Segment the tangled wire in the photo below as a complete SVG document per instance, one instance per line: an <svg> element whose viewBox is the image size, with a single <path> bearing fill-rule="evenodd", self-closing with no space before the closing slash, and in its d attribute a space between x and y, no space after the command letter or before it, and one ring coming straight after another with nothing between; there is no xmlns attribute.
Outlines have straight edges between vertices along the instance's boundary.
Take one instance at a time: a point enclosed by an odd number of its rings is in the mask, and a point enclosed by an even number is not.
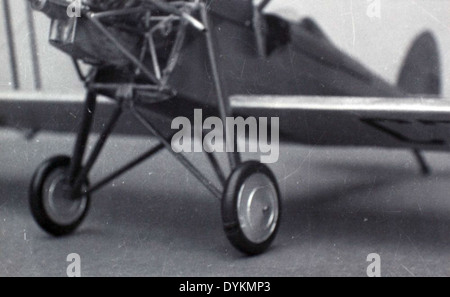
<svg viewBox="0 0 450 297"><path fill-rule="evenodd" d="M84 3L94 10L105 11L105 10L120 9L126 8L133 7L142 2L142 0L84 0Z"/></svg>

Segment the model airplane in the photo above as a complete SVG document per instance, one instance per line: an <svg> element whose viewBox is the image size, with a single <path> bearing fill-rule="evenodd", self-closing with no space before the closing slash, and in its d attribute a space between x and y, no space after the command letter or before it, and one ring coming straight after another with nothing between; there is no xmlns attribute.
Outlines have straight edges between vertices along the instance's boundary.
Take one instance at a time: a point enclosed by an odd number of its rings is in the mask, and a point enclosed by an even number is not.
<svg viewBox="0 0 450 297"><path fill-rule="evenodd" d="M449 137L441 134L449 123L450 102L426 97L439 97L441 88L439 58L435 40L430 33L424 33L416 40L406 60L397 86L391 85L336 48L312 19L305 19L298 23L289 22L281 17L264 13L263 9L271 1L265 0L255 6L251 0L201 0L181 1L146 0L121 1L115 0L83 0L78 7L79 17L67 17L67 8L74 1L56 0L29 0L34 8L47 14L52 20L50 42L73 58L77 70L87 89L84 108L72 101L52 100L38 103L34 100L22 100L20 113L37 111L40 105L55 121L41 121L39 112L34 113L34 122L17 115L17 101L7 100L0 103L5 114L0 115L5 125L57 130L71 130L75 125L67 115L70 110L81 108L83 117L72 157L55 157L41 165L34 176L30 190L31 209L39 225L48 232L57 236L72 233L83 220L92 194L117 177L166 147L222 204L222 214L225 232L235 247L248 254L257 254L266 250L276 235L281 215L281 201L277 181L268 167L258 162L242 162L238 153L227 153L232 173L227 177L213 154L207 154L222 186L221 190L181 154L173 152L169 140L171 134L170 121L177 116L193 117L194 109L202 109L205 114L219 115L223 121L231 115L280 117L281 140L310 145L367 145L412 148L425 172L428 168L419 150L432 149L448 149ZM89 174L114 128L124 133L141 133L145 130L159 140L159 144L93 186L88 181ZM109 117L102 129L99 140L87 160L83 163L86 144L96 110L102 118ZM97 103L97 94L109 97L114 104ZM91 66L87 73L82 72L81 62ZM129 117L134 117L143 129L136 128ZM127 115L121 125L118 120L125 111Z"/></svg>

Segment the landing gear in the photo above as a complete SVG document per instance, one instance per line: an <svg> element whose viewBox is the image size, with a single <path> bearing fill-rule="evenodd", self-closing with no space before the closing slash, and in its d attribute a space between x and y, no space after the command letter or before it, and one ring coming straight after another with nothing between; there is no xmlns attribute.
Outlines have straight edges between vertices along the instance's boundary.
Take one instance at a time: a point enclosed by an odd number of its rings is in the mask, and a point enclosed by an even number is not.
<svg viewBox="0 0 450 297"><path fill-rule="evenodd" d="M281 209L280 192L275 177L268 167L258 162L251 161L240 164L232 173L227 182L222 201L222 215L225 233L232 244L239 250L247 254L254 255L262 253L268 248L275 237L278 230L281 213Z"/></svg>
<svg viewBox="0 0 450 297"><path fill-rule="evenodd" d="M281 205L279 189L273 174L268 167L258 162L248 162L242 163L240 154L236 149L237 144L236 133L234 133L234 142L228 141L229 126L225 127L226 150L231 174L226 182L226 175L219 161L213 153L207 153L208 161L216 174L220 185L211 180L210 176L204 173L190 160L182 154L174 151L170 139L171 135L154 122L154 114L147 111L158 112L151 105L174 98L177 93L168 83L174 70L183 47L188 25L193 25L201 33L205 43L217 99L217 110L223 124L232 114L232 109L219 74L219 67L215 46L214 30L210 29L208 10L205 2L189 3L180 10L181 3L161 5L154 2L141 6L142 10L128 9L95 13L87 11L82 16L103 35L101 40L106 40L120 52L128 61L126 69L111 70L109 63L96 63L88 74L84 75L75 60L77 71L87 90L83 113L72 157L55 157L42 164L34 175L30 189L30 204L33 215L38 224L50 234L57 236L70 234L79 226L85 217L89 206L90 196L117 178L164 149L168 152L182 165L215 197L222 203L222 214L225 232L232 244L242 252L252 255L264 252L275 238L279 225L281 213ZM91 186L88 182L89 176L95 164L121 116L125 112L132 116L157 142L154 146ZM110 24L103 19L126 15L136 17L141 20L138 34L145 28L146 32L142 35L143 45L138 55L123 45L123 41L110 31ZM177 22L174 43L167 59L158 59L158 49L154 44L153 35L158 27ZM108 120L104 123L95 144L87 150L96 111L98 93L107 97L113 102L103 108L112 109ZM186 109L184 105L174 105L174 114L180 109ZM151 15L154 5L162 15ZM80 59L91 63L91 56ZM152 61L152 67L146 66L146 61ZM161 65L160 60L167 60L166 65ZM146 17L141 19L142 12L146 12ZM173 103L182 102L181 97ZM165 117L173 117L171 112Z"/></svg>
<svg viewBox="0 0 450 297"><path fill-rule="evenodd" d="M37 170L33 177L30 187L29 195L31 211L35 220L45 231L55 236L63 236L72 233L82 222L86 215L89 208L90 199L89 195L84 195L77 197L74 193L69 177L70 157L59 156L51 159L43 163ZM87 183L84 184L83 189L87 188Z"/></svg>

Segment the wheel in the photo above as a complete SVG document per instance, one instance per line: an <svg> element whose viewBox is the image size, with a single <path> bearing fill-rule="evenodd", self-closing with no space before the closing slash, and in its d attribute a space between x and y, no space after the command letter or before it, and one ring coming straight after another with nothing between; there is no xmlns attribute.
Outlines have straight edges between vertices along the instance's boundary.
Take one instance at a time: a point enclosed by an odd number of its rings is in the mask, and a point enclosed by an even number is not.
<svg viewBox="0 0 450 297"><path fill-rule="evenodd" d="M87 213L90 201L90 197L86 195L76 199L72 198L72 188L68 180L68 175L70 164L70 158L65 156L57 156L46 161L39 166L32 179L29 191L29 197L31 212L38 225L53 236L61 236L70 234L81 224ZM87 183L83 186L87 189Z"/></svg>
<svg viewBox="0 0 450 297"><path fill-rule="evenodd" d="M281 204L279 188L276 180L271 170L266 166L258 162L253 161L240 164L232 173L227 181L222 201L222 216L225 232L228 238L234 247L243 252L250 255L255 255L264 252L270 245L274 239L278 230L281 214Z"/></svg>

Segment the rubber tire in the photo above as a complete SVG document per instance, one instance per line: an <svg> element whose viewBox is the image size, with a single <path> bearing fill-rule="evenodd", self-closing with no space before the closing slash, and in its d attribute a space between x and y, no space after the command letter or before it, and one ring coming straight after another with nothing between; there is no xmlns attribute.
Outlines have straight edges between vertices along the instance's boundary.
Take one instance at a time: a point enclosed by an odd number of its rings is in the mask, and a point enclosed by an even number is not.
<svg viewBox="0 0 450 297"><path fill-rule="evenodd" d="M222 219L225 233L230 242L235 248L244 253L250 255L257 255L266 251L275 238L279 228L282 210L281 205L281 201L279 187L274 175L270 169L264 164L254 161L250 161L241 164L233 171L227 181L223 195L222 204ZM271 180L277 192L279 213L275 229L268 239L261 243L255 243L250 241L243 232L238 217L238 197L240 189L246 179L256 173L263 173Z"/></svg>
<svg viewBox="0 0 450 297"><path fill-rule="evenodd" d="M87 195L87 203L83 214L75 221L67 225L62 225L53 221L47 213L44 207L43 198L43 187L48 178L54 170L63 167L69 167L71 161L70 157L64 156L56 156L42 163L36 171L31 181L29 191L29 200L31 212L38 225L46 232L56 237L68 235L74 232L83 221L87 214L90 204L90 197Z"/></svg>

